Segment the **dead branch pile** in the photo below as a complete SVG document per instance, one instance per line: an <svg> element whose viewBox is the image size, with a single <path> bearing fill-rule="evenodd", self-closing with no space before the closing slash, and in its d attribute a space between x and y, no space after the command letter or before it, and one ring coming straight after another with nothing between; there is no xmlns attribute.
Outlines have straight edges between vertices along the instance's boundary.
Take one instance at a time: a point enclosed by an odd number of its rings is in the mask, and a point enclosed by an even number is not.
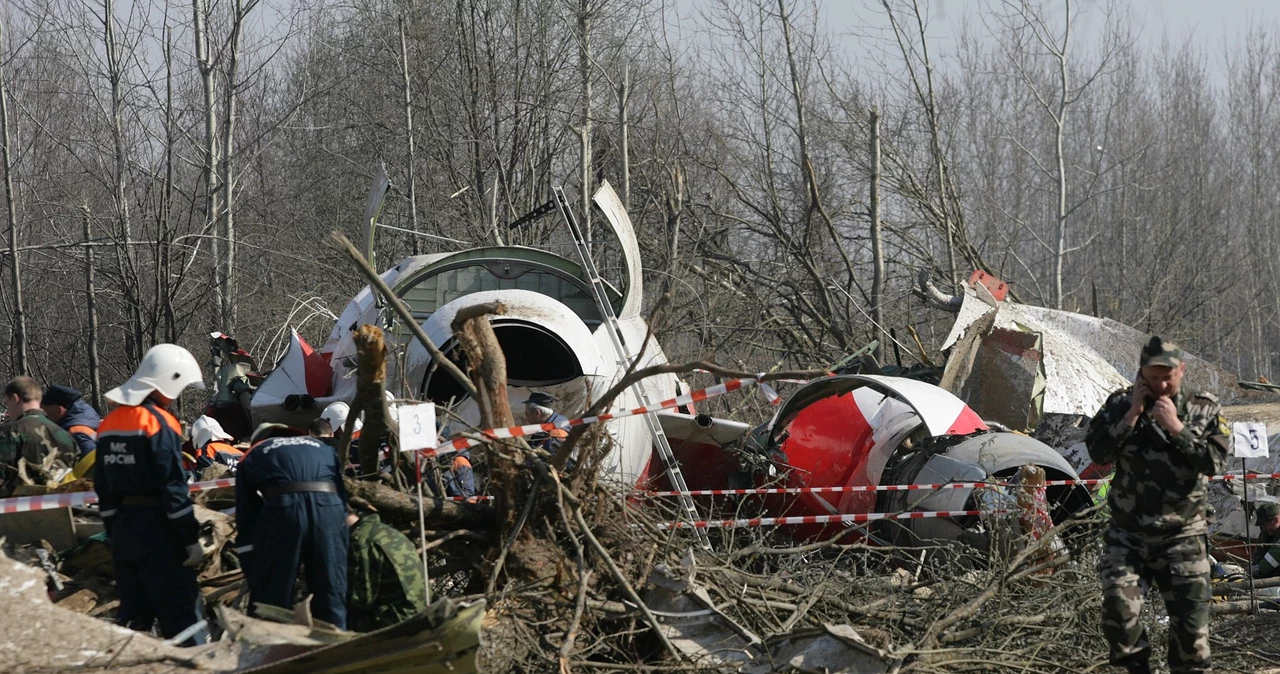
<svg viewBox="0 0 1280 674"><path fill-rule="evenodd" d="M489 441L480 448L496 506L487 518L471 506L437 507L424 545L434 550L430 581L436 596L485 596L487 603L480 671L526 672L569 671L852 671L881 672L1000 671L1081 672L1105 666L1106 646L1099 629L1100 593L1096 571L1098 518L1070 521L1034 544L1014 537L1007 521L984 522L990 544L983 550L956 543L906 546L868 545L857 531L828 543L796 544L781 530L764 528L712 529L708 551L688 529L661 530L654 524L680 519L674 508L657 501L634 499L616 485L599 483L600 465L611 449L608 435L598 426L575 428L555 456L518 438ZM496 305L457 317L452 328L467 354L468 373L452 372L479 402L485 428L511 425L502 355L484 314L503 311ZM1215 656L1222 669L1255 669L1280 662L1263 635L1280 617L1219 617L1215 625ZM351 489L407 525L414 500L381 484ZM762 515L761 502L746 498L698 503L706 519ZM1164 653L1167 622L1155 593L1144 615L1156 653ZM667 365L629 373L587 411L590 415L608 408L615 396L639 378L683 367ZM395 311L407 313L392 294L379 287ZM880 530L879 540L915 540ZM737 377L710 362L696 366ZM363 264L366 277L377 287L373 271ZM1069 546L1050 547L1054 539L1070 541ZM564 472L572 455L577 468Z"/></svg>
<svg viewBox="0 0 1280 674"><path fill-rule="evenodd" d="M675 510L620 500L616 492L595 484L556 481L549 471L539 471L538 484L523 508L526 545L508 550L502 580L489 594L491 610L485 629L482 671L732 671L765 672L814 671L817 664L841 671L922 672L1008 671L1077 672L1106 668L1106 646L1099 627L1101 598L1096 572L1098 537L1085 535L1073 551L1063 550L1046 559L1033 547L1016 554L982 552L959 544L892 547L850 542L797 544L778 530L742 529L712 531L714 551L703 550L689 530L658 532L651 524L678 519ZM1255 616L1214 616L1214 660L1224 671L1250 671L1280 664L1280 652L1268 645L1280 615L1265 611ZM1164 655L1168 623L1158 594L1153 591L1143 615L1156 654ZM719 505L715 517L745 516L757 505L746 501ZM844 659L832 662L828 639L844 643ZM1096 519L1068 525L1067 529L1098 523Z"/></svg>

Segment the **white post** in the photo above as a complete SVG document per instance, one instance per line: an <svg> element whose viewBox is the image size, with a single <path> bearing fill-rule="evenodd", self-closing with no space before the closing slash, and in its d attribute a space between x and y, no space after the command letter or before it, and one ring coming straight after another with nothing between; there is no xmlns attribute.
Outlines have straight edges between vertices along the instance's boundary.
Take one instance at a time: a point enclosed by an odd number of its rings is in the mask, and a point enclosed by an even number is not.
<svg viewBox="0 0 1280 674"><path fill-rule="evenodd" d="M428 607L432 601L428 567L427 542L425 538L425 516L423 503L421 459L422 453L419 449L415 454L419 519L422 561L424 575L425 597Z"/></svg>

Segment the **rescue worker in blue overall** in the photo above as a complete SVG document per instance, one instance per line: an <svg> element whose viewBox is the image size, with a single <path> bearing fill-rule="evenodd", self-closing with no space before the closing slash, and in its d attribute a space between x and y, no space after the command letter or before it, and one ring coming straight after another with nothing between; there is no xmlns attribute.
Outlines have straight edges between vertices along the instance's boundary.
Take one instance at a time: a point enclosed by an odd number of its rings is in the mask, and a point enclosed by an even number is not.
<svg viewBox="0 0 1280 674"><path fill-rule="evenodd" d="M181 462L182 426L166 409L188 386L204 389L200 367L189 351L173 344L158 344L146 352L134 376L104 396L118 406L99 424L95 488L99 498L100 513L111 544L118 601L117 624L145 632L158 620L161 635L168 639L189 632L181 645L196 645L208 641L205 629L188 630L202 620L196 569L205 556L199 541L200 532Z"/></svg>
<svg viewBox="0 0 1280 674"><path fill-rule="evenodd" d="M346 521L346 494L342 479L342 466L333 447L299 430L280 424L263 424L253 433L250 449L238 465L236 489L237 551L247 579L251 603L291 608L299 565L304 565L306 585L313 595L312 615L345 630L349 533Z"/></svg>
<svg viewBox="0 0 1280 674"><path fill-rule="evenodd" d="M471 500L476 494L474 471L470 459L470 453L464 449L457 452L452 459L450 468L444 480L446 495L452 497L461 497Z"/></svg>

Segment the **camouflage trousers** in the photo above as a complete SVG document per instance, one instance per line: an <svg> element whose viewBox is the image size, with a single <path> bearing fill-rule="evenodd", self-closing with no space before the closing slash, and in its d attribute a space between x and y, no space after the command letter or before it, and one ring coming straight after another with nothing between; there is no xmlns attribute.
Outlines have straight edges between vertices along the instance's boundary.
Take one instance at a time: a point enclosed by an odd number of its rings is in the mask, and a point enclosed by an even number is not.
<svg viewBox="0 0 1280 674"><path fill-rule="evenodd" d="M1210 566L1204 536L1191 536L1152 543L1113 526L1104 535L1106 550L1101 560L1099 572L1102 590L1102 631L1110 646L1110 661L1115 665L1141 668L1150 658L1150 648L1145 627L1139 621L1144 599L1154 581L1160 590L1169 618L1168 658L1171 671L1176 674L1210 672L1210 651L1208 634L1211 593Z"/></svg>

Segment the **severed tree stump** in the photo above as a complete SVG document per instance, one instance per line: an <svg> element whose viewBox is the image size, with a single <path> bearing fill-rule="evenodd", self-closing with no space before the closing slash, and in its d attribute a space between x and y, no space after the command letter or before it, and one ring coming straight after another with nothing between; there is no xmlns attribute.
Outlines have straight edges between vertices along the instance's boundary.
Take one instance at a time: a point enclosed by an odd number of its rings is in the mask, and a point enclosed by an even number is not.
<svg viewBox="0 0 1280 674"><path fill-rule="evenodd" d="M481 395L477 401L481 414L481 425L486 428L502 428L515 425L507 394L507 374L505 358L487 316L506 314L506 307L500 303L489 303L465 308L456 315L451 325L455 337L466 356L468 374ZM519 496L519 465L509 457L503 458L495 455L505 449L509 455L519 456L522 442L514 439L503 439L484 445L490 487L495 496L499 522L503 531L510 531L515 525L516 514L512 505Z"/></svg>
<svg viewBox="0 0 1280 674"><path fill-rule="evenodd" d="M389 429L385 390L387 348L382 330L375 325L362 325L357 330L353 338L357 351L357 388L355 400L346 423L343 444L349 446L351 431L360 413L364 412L364 420L358 447L359 465L359 474L363 476L375 476L378 469L378 452L381 439Z"/></svg>

